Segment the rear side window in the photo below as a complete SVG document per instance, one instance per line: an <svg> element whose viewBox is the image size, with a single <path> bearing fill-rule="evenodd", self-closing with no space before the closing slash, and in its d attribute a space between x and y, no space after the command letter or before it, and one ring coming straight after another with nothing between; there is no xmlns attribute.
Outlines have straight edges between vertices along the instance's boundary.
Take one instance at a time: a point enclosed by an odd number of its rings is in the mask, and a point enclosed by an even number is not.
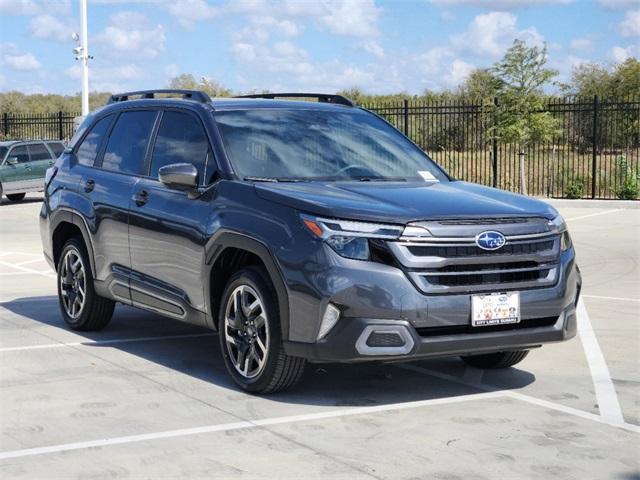
<svg viewBox="0 0 640 480"><path fill-rule="evenodd" d="M8 158L16 158L18 163L25 163L29 162L29 157L26 146L19 146L12 149L9 153Z"/></svg>
<svg viewBox="0 0 640 480"><path fill-rule="evenodd" d="M85 137L77 151L77 157L80 164L89 166L93 166L95 162L99 149L106 134L109 126L112 120L112 116L110 115L98 121L92 128L87 136Z"/></svg>
<svg viewBox="0 0 640 480"><path fill-rule="evenodd" d="M58 142L49 142L47 144L53 153L56 158L60 156L63 152L65 148L63 144Z"/></svg>
<svg viewBox="0 0 640 480"><path fill-rule="evenodd" d="M148 141L157 113L156 111L133 111L122 113L118 118L109 138L102 162L102 168L109 170L125 173L140 174L143 169L145 151Z"/></svg>
<svg viewBox="0 0 640 480"><path fill-rule="evenodd" d="M50 160L51 156L49 152L43 143L38 144L31 144L27 147L32 161Z"/></svg>
<svg viewBox="0 0 640 480"><path fill-rule="evenodd" d="M199 120L190 114L172 111L166 111L163 116L158 132L153 152L151 163L150 176L156 178L161 167L175 163L192 163L197 169L201 180L203 179L209 146L206 135Z"/></svg>

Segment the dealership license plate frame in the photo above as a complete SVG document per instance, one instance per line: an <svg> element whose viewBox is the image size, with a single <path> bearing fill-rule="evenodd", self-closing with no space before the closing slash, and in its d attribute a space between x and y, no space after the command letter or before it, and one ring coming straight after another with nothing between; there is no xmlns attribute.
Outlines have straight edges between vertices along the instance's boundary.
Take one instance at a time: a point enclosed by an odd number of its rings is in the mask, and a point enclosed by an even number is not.
<svg viewBox="0 0 640 480"><path fill-rule="evenodd" d="M485 327L515 324L521 322L520 292L516 291L510 292L502 292L472 295L471 298L471 326L480 328ZM515 309L515 313L510 309Z"/></svg>

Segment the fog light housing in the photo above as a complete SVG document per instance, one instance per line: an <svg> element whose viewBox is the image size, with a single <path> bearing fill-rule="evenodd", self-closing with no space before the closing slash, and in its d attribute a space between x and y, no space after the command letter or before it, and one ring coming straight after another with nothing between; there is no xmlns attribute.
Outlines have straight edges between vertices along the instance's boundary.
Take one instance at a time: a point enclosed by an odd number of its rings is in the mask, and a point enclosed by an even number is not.
<svg viewBox="0 0 640 480"><path fill-rule="evenodd" d="M316 340L320 340L326 336L336 324L340 317L340 310L336 307L333 304L329 303L326 308L323 316L318 335Z"/></svg>

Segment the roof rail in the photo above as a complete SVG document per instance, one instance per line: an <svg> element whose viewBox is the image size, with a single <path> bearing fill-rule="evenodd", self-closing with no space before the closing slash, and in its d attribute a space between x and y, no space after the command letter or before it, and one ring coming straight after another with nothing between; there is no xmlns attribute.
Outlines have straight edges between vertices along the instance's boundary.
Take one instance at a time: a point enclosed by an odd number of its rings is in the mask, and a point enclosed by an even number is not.
<svg viewBox="0 0 640 480"><path fill-rule="evenodd" d="M125 101L128 101L130 96L140 96L141 99L154 99L156 94L176 94L181 95L183 99L192 100L202 103L208 103L212 100L204 91L181 89L159 89L157 90L147 90L127 92L111 95L107 103L108 104Z"/></svg>
<svg viewBox="0 0 640 480"><path fill-rule="evenodd" d="M341 95L335 94L298 93L265 93L261 94L253 94L237 96L234 98L261 98L265 99L288 98L317 98L319 103L328 103L339 104L351 107L355 107L357 105L353 101Z"/></svg>

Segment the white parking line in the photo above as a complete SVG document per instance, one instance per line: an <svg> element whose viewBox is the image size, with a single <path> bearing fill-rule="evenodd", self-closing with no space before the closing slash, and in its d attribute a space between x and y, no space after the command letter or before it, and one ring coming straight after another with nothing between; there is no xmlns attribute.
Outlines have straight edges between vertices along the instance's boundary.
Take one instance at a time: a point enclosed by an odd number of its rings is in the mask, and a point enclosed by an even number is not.
<svg viewBox="0 0 640 480"><path fill-rule="evenodd" d="M126 436L42 447L0 452L0 460L29 456L116 445L209 433L270 426L335 418L417 408L430 406L499 398L504 395L500 392L486 392L482 393L400 403L332 410L315 413L236 422L223 424L156 432L145 434Z"/></svg>
<svg viewBox="0 0 640 480"><path fill-rule="evenodd" d="M49 278L56 278L56 274L52 271L43 271L35 270L15 264L3 261L0 261L0 265L8 267L13 268L20 271L40 275L45 276Z"/></svg>
<svg viewBox="0 0 640 480"><path fill-rule="evenodd" d="M577 308L577 317L578 331L588 363L595 389L596 398L601 416L609 422L613 424L624 424L624 418L620 407L615 389L604 357L601 350L589 318L584 302L580 299Z"/></svg>
<svg viewBox="0 0 640 480"><path fill-rule="evenodd" d="M47 349L67 347L102 345L106 345L122 343L156 341L172 339L178 339L202 337L213 336L218 335L212 331L211 333L203 333L185 334L143 337L103 340L79 342L72 342L23 346L0 348L0 353L9 352L32 350Z"/></svg>
<svg viewBox="0 0 640 480"><path fill-rule="evenodd" d="M426 368L410 364L403 364L394 366L416 372L471 387L486 392L500 392L505 396L540 406L558 411L582 418L640 434L640 426L624 422L622 423L612 423L602 416L556 403L544 400L534 397L509 390L499 390L497 387L483 383L475 383L444 373Z"/></svg>
<svg viewBox="0 0 640 480"><path fill-rule="evenodd" d="M599 299L606 300L621 301L636 302L640 302L640 299L633 298L619 297L600 296L594 295L582 295L583 298Z"/></svg>
<svg viewBox="0 0 640 480"><path fill-rule="evenodd" d="M604 215L620 211L622 211L625 209L611 209L613 210L608 210L603 212L599 212L575 217L564 219L567 221L571 221L583 219L597 216Z"/></svg>

